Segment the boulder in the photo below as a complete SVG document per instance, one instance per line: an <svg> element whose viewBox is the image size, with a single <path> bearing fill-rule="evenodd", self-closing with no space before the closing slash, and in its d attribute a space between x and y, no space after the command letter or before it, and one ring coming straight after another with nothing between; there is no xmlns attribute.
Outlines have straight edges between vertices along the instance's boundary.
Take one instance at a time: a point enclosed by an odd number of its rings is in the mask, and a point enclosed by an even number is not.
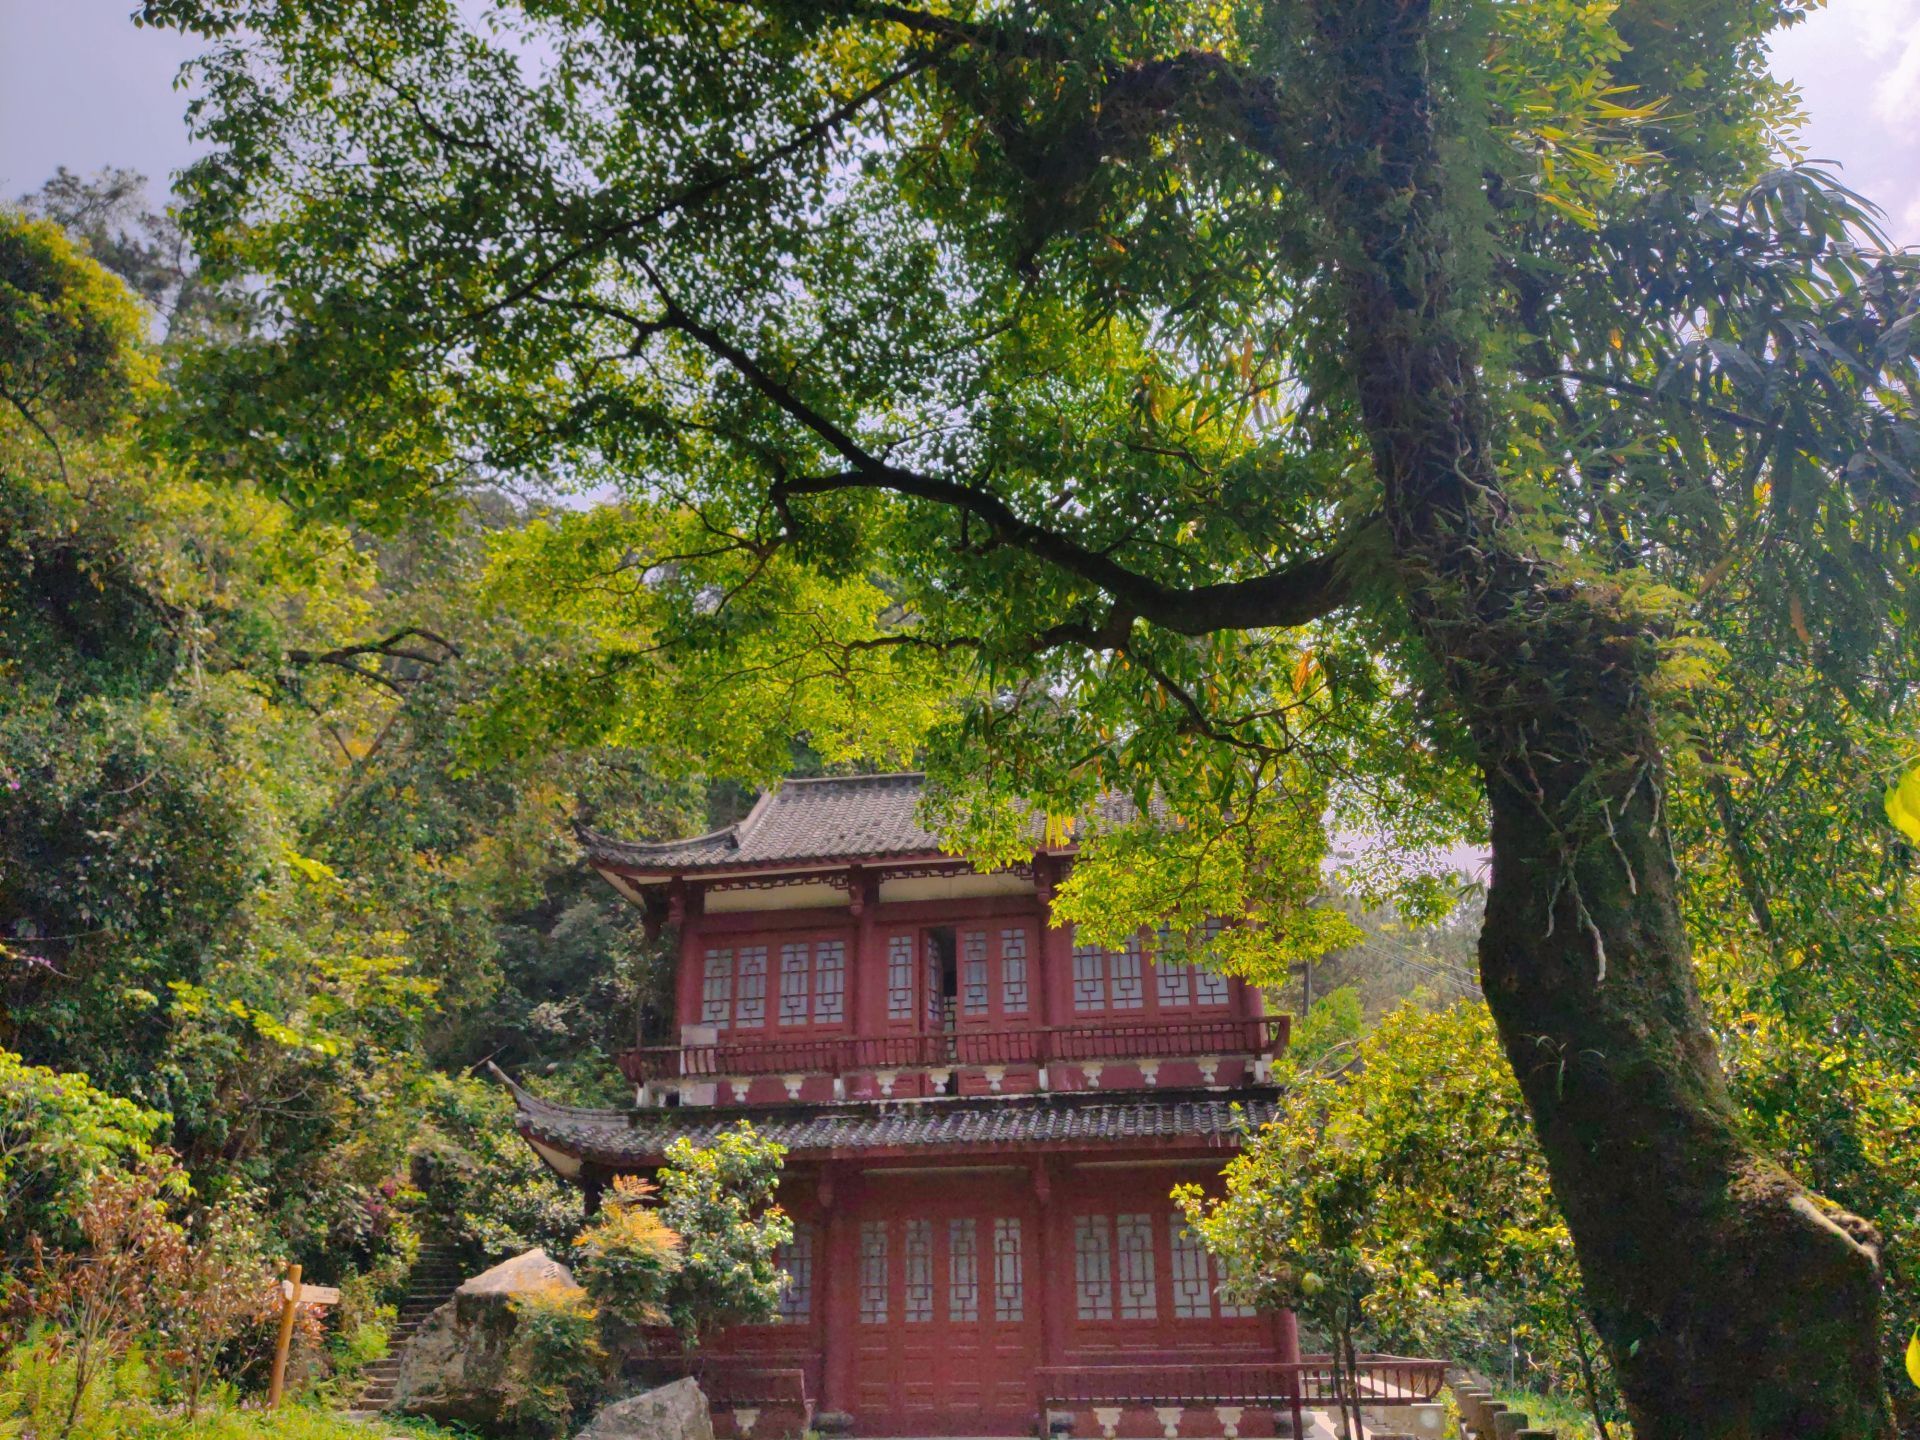
<svg viewBox="0 0 1920 1440"><path fill-rule="evenodd" d="M518 1325L511 1301L522 1295L579 1290L567 1268L535 1248L463 1282L448 1301L433 1312L400 1351L400 1366L389 1410L487 1431L502 1431L505 1426L507 1360Z"/></svg>
<svg viewBox="0 0 1920 1440"><path fill-rule="evenodd" d="M695 1379L688 1377L613 1403L602 1408L575 1440L715 1440L707 1400Z"/></svg>

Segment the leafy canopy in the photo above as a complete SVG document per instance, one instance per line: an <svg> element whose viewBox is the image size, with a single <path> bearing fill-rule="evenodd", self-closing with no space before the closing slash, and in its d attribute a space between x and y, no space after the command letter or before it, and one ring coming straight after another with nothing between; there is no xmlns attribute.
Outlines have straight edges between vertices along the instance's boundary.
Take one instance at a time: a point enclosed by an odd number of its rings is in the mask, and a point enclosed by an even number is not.
<svg viewBox="0 0 1920 1440"><path fill-rule="evenodd" d="M918 752L957 796L941 817L976 852L1016 852L1027 807L1079 815L1102 790L1161 797L1199 839L1162 856L1169 875L1223 874L1221 909L1263 890L1293 897L1261 917L1267 966L1323 941L1301 901L1321 857L1245 823L1262 812L1381 833L1405 871L1480 822L1464 736L1415 646L1376 517L1381 495L1343 354L1342 270L1355 256L1329 137L1358 36L1308 6L637 3L628 5L149 0L143 15L208 37L194 119L212 153L190 173L188 220L215 273L260 272L271 323L255 340L190 367L173 435L189 454L243 462L303 507L387 525L490 479L617 498L501 544L495 595L547 627L560 654L530 662L483 727L486 747L640 737L752 780L779 775L797 734L828 759L892 765ZM1430 61L1447 159L1449 243L1479 290L1457 324L1481 345L1497 462L1531 543L1579 579L1605 576L1667 636L1673 697L1718 663L1688 608L1712 596L1767 642L1805 645L1836 684L1911 654L1916 517L1910 261L1881 255L1862 205L1816 168L1776 165L1795 112L1764 66L1766 36L1801 7L1698 2L1676 23L1655 7L1453 0L1433 17Z"/></svg>

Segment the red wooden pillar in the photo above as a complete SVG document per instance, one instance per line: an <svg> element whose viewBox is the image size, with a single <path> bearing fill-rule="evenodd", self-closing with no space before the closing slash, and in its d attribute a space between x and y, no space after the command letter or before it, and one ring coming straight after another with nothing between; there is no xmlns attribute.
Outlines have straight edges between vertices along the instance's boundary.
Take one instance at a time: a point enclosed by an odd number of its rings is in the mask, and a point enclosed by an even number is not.
<svg viewBox="0 0 1920 1440"><path fill-rule="evenodd" d="M854 1234L837 1176L838 1167L827 1161L821 1168L817 1194L822 1223L824 1255L817 1287L816 1303L820 1307L822 1344L821 1392L818 1410L847 1411L851 1398L853 1343L852 1327L856 1301L853 1246Z"/></svg>
<svg viewBox="0 0 1920 1440"><path fill-rule="evenodd" d="M1283 1310L1274 1315L1274 1328L1278 1358L1283 1363L1293 1364L1300 1361L1297 1317L1292 1310Z"/></svg>
<svg viewBox="0 0 1920 1440"><path fill-rule="evenodd" d="M1059 1364L1060 1318L1056 1303L1054 1279L1054 1258L1057 1252L1053 1243L1054 1191L1051 1171L1046 1156L1035 1156L1033 1164L1033 1185L1036 1204L1035 1247L1032 1264L1039 1310L1039 1362L1042 1367ZM1046 1416L1041 1415L1042 1433Z"/></svg>
<svg viewBox="0 0 1920 1440"><path fill-rule="evenodd" d="M856 927L852 961L846 980L846 1031L851 1037L874 1033L873 1017L869 1017L864 1008L870 1003L869 996L877 991L884 993L884 959L876 932L875 918L878 892L877 882L864 870L855 865L847 874L849 910Z"/></svg>
<svg viewBox="0 0 1920 1440"><path fill-rule="evenodd" d="M1055 886L1061 877L1061 863L1055 856L1036 857L1034 869L1041 921L1039 973L1034 987L1037 1005L1036 1024L1044 1028L1063 1024L1070 1013L1072 950L1072 934L1069 928L1055 925L1052 904ZM1064 1077L1058 1073L1058 1062L1052 1059L1053 1046L1049 1042L1043 1050L1043 1057L1049 1065L1050 1088L1061 1088Z"/></svg>

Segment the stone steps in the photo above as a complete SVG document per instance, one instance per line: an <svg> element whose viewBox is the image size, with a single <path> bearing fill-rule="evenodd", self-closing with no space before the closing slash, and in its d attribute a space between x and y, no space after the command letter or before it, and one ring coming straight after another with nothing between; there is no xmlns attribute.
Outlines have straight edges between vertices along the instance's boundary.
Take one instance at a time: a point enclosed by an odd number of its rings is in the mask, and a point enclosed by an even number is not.
<svg viewBox="0 0 1920 1440"><path fill-rule="evenodd" d="M397 1307L395 1324L389 1335L389 1354L363 1368L361 1388L344 1413L351 1418L370 1419L379 1417L394 1397L405 1347L433 1312L446 1302L466 1276L449 1248L434 1246L422 1251L408 1277L408 1285Z"/></svg>

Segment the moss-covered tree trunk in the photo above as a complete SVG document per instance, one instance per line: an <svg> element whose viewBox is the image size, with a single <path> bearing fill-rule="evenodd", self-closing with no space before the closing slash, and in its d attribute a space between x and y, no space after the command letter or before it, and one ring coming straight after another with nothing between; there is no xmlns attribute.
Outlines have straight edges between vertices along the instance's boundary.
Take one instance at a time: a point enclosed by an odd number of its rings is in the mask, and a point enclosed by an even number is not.
<svg viewBox="0 0 1920 1440"><path fill-rule="evenodd" d="M1655 638L1603 583L1579 581L1528 548L1489 448L1489 426L1439 158L1425 8L1416 0L1361 1L1323 10L1326 52L1350 73L1337 102L1343 152L1367 160L1329 184L1326 204L1354 241L1346 275L1352 368L1377 466L1399 574L1438 675L1437 688L1470 730L1484 772L1492 820L1493 878L1481 948L1483 987L1529 1105L1584 1270L1589 1307L1611 1355L1640 1440L1863 1439L1890 1431L1877 1355L1878 1257L1869 1227L1815 1199L1743 1138L1696 988L1662 810L1664 777L1649 683Z"/></svg>

